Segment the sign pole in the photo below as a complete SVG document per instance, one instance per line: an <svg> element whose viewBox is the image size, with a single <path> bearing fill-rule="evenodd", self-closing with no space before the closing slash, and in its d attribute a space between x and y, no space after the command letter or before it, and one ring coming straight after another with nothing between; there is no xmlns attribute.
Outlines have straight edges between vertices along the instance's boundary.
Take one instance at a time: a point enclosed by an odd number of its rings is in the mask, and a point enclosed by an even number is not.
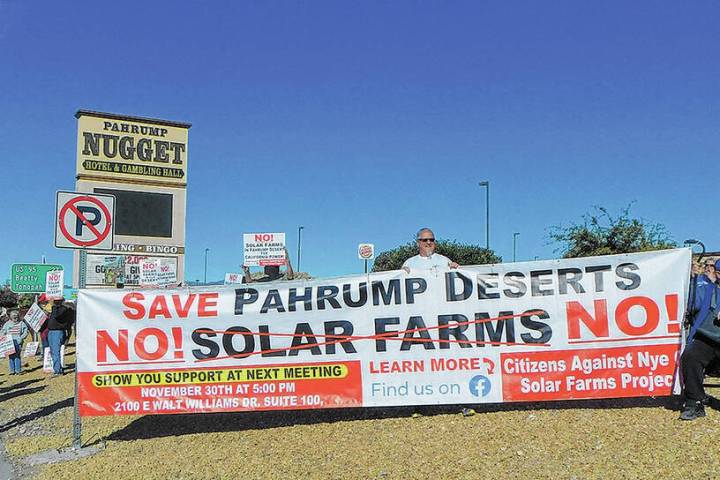
<svg viewBox="0 0 720 480"><path fill-rule="evenodd" d="M32 339L33 337L33 342L38 342L40 337L39 336L38 331L37 333L34 329L33 332L33 334ZM37 294L34 294L34 303L37 303L39 298ZM42 349L42 347L40 344L40 349Z"/></svg>
<svg viewBox="0 0 720 480"><path fill-rule="evenodd" d="M82 425L79 413L78 377L78 335L77 322L75 326L76 344L75 378L74 393L73 426L73 449L78 450L82 448ZM84 249L80 249L79 254L79 275L78 288L83 290L86 286L87 251Z"/></svg>
<svg viewBox="0 0 720 480"><path fill-rule="evenodd" d="M364 273L368 274L368 261L366 258L364 261Z"/></svg>

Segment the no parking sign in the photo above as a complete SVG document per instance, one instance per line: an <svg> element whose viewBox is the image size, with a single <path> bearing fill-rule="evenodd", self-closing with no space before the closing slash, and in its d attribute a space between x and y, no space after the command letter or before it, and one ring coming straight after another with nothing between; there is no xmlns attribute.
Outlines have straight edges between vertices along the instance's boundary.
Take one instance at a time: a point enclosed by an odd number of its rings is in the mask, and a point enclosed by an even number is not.
<svg viewBox="0 0 720 480"><path fill-rule="evenodd" d="M90 248L94 250L112 250L113 244L115 197L111 195L101 194L90 194L75 192L57 191L56 214L55 245L58 248L68 248L75 249Z"/></svg>

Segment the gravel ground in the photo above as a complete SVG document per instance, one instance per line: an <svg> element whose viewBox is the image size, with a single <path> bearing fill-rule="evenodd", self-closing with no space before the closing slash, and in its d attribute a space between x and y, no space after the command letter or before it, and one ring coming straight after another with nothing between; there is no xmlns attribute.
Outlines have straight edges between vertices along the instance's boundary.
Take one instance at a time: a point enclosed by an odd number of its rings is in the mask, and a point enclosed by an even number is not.
<svg viewBox="0 0 720 480"><path fill-rule="evenodd" d="M24 376L8 376L4 363L0 377L0 434L9 455L23 477L45 479L178 479L255 478L352 479L475 478L553 479L618 478L720 478L720 411L709 409L707 418L692 422L679 422L673 399L636 399L477 406L475 416L461 416L459 406L439 407L385 408L232 414L100 417L83 420L83 443L100 449L90 457L31 467L27 464L46 450L67 447L71 444L73 377L47 378L34 358ZM720 396L720 379L709 379L712 394Z"/></svg>

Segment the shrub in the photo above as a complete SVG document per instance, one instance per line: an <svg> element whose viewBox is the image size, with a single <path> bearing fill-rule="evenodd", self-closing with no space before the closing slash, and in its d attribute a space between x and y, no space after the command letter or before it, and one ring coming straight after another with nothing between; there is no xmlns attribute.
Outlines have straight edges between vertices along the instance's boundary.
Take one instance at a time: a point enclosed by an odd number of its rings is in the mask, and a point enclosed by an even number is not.
<svg viewBox="0 0 720 480"><path fill-rule="evenodd" d="M454 241L440 240L436 245L436 252L449 258L453 261L461 265L472 265L499 263L503 260L491 250L476 245L464 244ZM415 241L411 241L394 249L382 252L376 257L372 271L376 272L400 269L405 260L419 253Z"/></svg>

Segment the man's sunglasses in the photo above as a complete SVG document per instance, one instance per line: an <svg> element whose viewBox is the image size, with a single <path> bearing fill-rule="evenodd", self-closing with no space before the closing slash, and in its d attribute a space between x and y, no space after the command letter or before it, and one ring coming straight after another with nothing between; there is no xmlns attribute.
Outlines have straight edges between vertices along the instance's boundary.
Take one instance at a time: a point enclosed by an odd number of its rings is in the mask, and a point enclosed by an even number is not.
<svg viewBox="0 0 720 480"><path fill-rule="evenodd" d="M417 241L420 242L428 242L433 243L435 242L435 238L418 238Z"/></svg>

